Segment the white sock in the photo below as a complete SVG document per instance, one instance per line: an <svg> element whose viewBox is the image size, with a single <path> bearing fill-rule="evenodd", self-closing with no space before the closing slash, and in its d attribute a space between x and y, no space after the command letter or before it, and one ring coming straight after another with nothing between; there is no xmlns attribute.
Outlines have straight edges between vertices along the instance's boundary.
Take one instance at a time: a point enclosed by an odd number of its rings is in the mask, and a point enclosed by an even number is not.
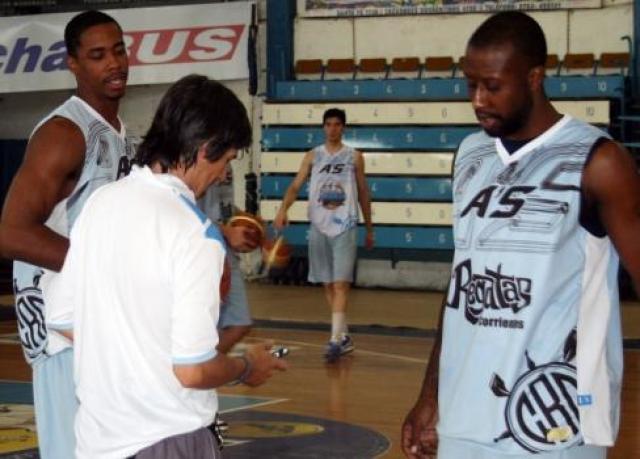
<svg viewBox="0 0 640 459"><path fill-rule="evenodd" d="M331 338L331 342L339 342L341 339L343 334L346 329L346 316L345 312L333 312L332 315Z"/></svg>

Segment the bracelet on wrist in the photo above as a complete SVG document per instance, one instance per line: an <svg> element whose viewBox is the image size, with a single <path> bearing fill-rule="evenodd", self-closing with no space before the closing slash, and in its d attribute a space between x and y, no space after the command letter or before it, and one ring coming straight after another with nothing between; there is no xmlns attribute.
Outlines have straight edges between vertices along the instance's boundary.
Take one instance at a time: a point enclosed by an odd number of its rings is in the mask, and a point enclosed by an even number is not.
<svg viewBox="0 0 640 459"><path fill-rule="evenodd" d="M245 366L241 374L233 381L228 385L237 385L245 383L250 374L252 370L252 365L249 359L243 354L236 358L243 360Z"/></svg>

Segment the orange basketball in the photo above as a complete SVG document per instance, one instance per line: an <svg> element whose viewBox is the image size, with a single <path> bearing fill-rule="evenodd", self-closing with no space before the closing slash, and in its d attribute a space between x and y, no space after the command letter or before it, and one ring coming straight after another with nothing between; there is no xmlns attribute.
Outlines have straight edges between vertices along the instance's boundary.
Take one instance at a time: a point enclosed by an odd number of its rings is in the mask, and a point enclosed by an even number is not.
<svg viewBox="0 0 640 459"><path fill-rule="evenodd" d="M258 245L262 244L265 238L266 231L264 222L260 217L247 213L242 212L235 215L229 220L228 224L233 227L242 226L250 228L254 230L258 236Z"/></svg>
<svg viewBox="0 0 640 459"><path fill-rule="evenodd" d="M221 277L219 290L220 298L221 303L225 302L229 293L231 286L231 266L229 261L227 257L225 257L223 272Z"/></svg>
<svg viewBox="0 0 640 459"><path fill-rule="evenodd" d="M267 269L276 268L281 268L287 265L291 256L292 249L286 242L282 236L281 236L273 240L266 240L262 246L262 252L263 260Z"/></svg>

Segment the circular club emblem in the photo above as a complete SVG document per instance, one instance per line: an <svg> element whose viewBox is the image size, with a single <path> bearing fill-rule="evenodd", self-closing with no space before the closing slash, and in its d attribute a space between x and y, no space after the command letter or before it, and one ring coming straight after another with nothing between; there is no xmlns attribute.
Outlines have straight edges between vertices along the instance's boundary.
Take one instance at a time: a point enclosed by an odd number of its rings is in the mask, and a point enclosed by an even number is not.
<svg viewBox="0 0 640 459"><path fill-rule="evenodd" d="M46 345L47 332L45 324L43 309L42 291L36 287L28 287L16 292L16 306L20 339L29 358L35 358L43 351Z"/></svg>
<svg viewBox="0 0 640 459"><path fill-rule="evenodd" d="M510 392L505 411L505 416L508 430L515 441L524 448L535 453L546 452L562 449L582 443L582 439L579 429L579 417L576 399L577 387L575 366L565 363L555 362L533 368L518 379Z"/></svg>

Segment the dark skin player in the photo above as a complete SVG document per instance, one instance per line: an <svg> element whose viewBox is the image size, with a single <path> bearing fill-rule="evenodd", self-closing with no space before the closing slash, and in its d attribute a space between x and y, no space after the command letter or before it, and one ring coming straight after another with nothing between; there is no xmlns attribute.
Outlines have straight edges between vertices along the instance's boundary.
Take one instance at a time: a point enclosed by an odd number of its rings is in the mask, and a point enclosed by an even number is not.
<svg viewBox="0 0 640 459"><path fill-rule="evenodd" d="M86 148L84 136L78 126L67 119L55 117L42 125L30 139L23 162L14 179L8 193L0 222L0 255L6 258L24 261L57 271L61 268L69 246L69 240L44 225L56 205L73 191L83 167ZM128 72L128 60L121 30L116 23L103 23L88 28L80 35L80 43L75 53L70 53L67 63L77 82L77 96L85 101L119 132L121 127L117 116L120 99L124 96Z"/></svg>
<svg viewBox="0 0 640 459"><path fill-rule="evenodd" d="M508 43L483 47L467 47L464 65L464 73L468 81L470 99L480 125L491 136L512 140L526 140L535 138L545 132L561 118L545 95L543 86L545 70L543 66L533 66ZM637 237L640 232L640 180L633 159L623 147L614 141L606 140L598 145L586 166L582 178L582 192L583 208L595 211L619 254L622 262L634 281L636 290L640 291L640 248ZM438 439L436 431L438 416L437 391L442 321L441 317L438 335L432 351L418 400L407 416L402 428L402 450L408 458L436 457Z"/></svg>

